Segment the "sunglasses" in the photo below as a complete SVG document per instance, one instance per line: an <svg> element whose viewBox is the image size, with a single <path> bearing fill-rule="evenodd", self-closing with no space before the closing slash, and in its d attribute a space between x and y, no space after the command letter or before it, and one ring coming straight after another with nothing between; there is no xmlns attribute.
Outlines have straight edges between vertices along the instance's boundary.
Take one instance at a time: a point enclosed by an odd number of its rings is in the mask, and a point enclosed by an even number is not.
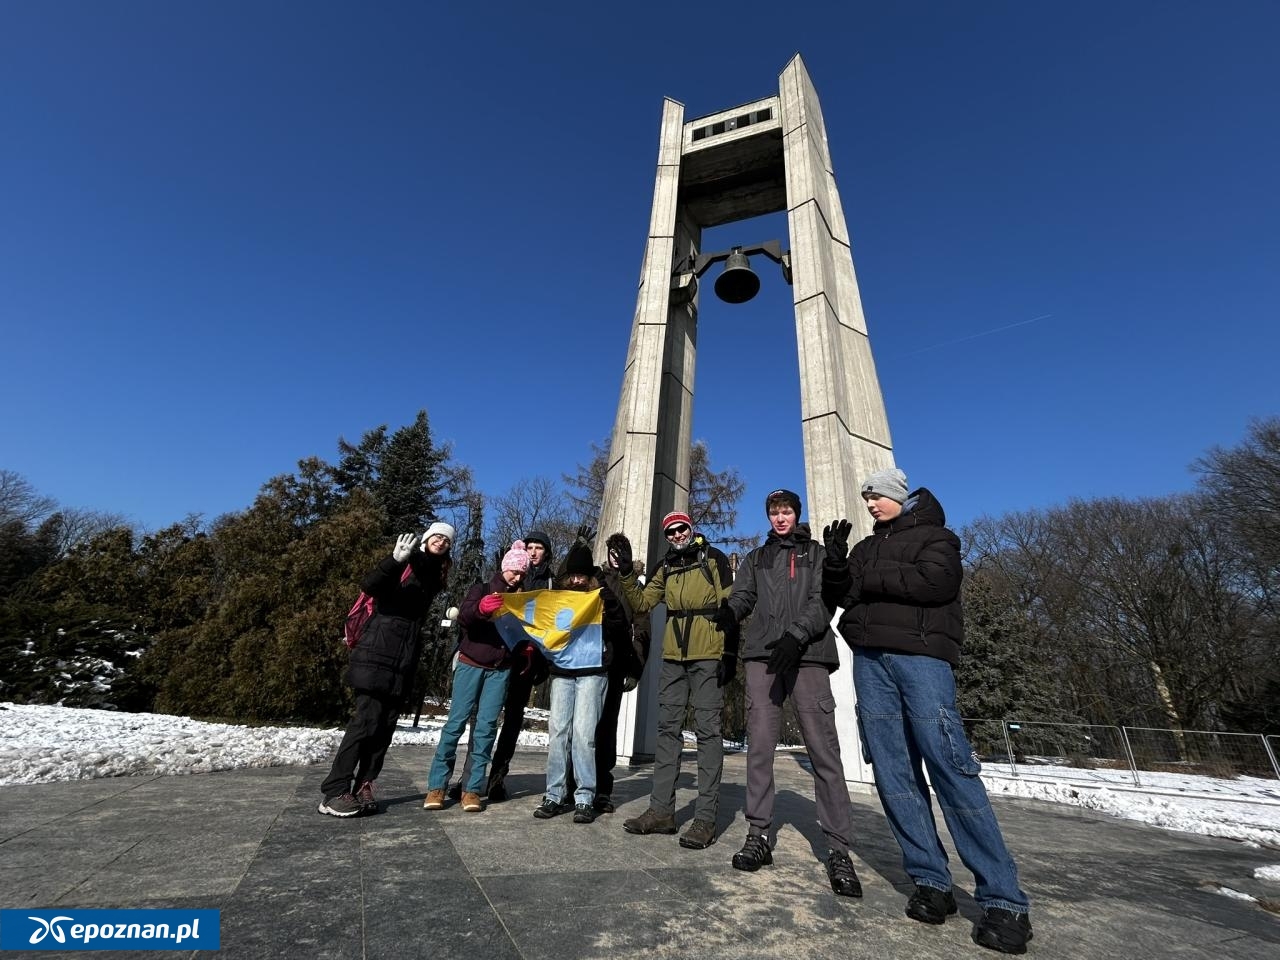
<svg viewBox="0 0 1280 960"><path fill-rule="evenodd" d="M690 527L685 524L679 524L667 528L664 532L665 536L669 538L689 531Z"/></svg>

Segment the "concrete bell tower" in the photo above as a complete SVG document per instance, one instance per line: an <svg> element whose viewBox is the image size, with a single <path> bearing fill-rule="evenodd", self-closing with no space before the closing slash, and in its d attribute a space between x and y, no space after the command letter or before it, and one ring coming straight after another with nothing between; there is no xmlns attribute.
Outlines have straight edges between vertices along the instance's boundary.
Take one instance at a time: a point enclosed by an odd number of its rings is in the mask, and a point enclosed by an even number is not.
<svg viewBox="0 0 1280 960"><path fill-rule="evenodd" d="M801 419L808 518L818 536L823 525L844 516L855 522L855 535L866 535L871 525L857 489L862 476L894 465L888 423L872 355L819 99L801 57L797 54L780 74L778 94L686 122L682 103L664 100L652 209L618 411L612 436L599 530L603 533L622 530L632 538L636 555L652 564L666 549L655 523L669 510L687 509L699 300L699 268L705 269L701 241L703 229L786 210L791 250L778 258L792 282L801 394ZM625 696L619 723L619 756L625 761L653 756L658 670L648 669L641 687ZM871 781L857 738L849 652L840 644L842 667L833 678L845 775L852 781ZM653 658L660 657L661 631L655 621Z"/></svg>

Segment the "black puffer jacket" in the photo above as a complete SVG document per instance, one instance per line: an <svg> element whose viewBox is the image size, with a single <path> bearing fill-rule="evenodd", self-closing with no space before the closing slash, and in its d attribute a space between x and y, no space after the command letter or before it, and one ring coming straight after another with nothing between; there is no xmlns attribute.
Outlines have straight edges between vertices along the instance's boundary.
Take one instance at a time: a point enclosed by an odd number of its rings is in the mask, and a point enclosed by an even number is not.
<svg viewBox="0 0 1280 960"><path fill-rule="evenodd" d="M959 538L945 527L945 512L929 490L922 488L909 495L902 513L891 521L877 523L869 536L853 547L847 563L832 563L829 557L824 565L822 599L831 610L838 606L846 608L839 622L840 633L851 646L881 648L931 656L957 665L964 636L960 592L963 574Z"/></svg>
<svg viewBox="0 0 1280 960"><path fill-rule="evenodd" d="M405 564L388 555L364 580L360 588L375 599L375 612L369 619L359 642L351 651L346 680L355 690L398 700L410 693L422 648L421 627L433 600L442 587L446 575L445 556L427 553L414 549L408 562L412 571L408 579L400 583Z"/></svg>
<svg viewBox="0 0 1280 960"><path fill-rule="evenodd" d="M821 594L824 547L813 541L807 524L800 524L784 538L771 530L764 545L751 551L737 570L728 604L739 620L750 617L742 628L740 656L744 660L768 660L772 653L766 646L789 632L802 643L802 663L822 664L830 670L838 669L839 661L834 635L828 628L831 615L822 602Z"/></svg>

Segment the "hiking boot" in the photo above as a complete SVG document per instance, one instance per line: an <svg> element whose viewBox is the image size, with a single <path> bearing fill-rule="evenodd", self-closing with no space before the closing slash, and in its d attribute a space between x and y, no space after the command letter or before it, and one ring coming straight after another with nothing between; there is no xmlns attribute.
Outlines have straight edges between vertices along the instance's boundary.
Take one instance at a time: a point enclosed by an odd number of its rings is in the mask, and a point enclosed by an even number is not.
<svg viewBox="0 0 1280 960"><path fill-rule="evenodd" d="M543 800L533 813L534 817L540 819L550 819L559 815L571 808L560 802L556 801L544 796Z"/></svg>
<svg viewBox="0 0 1280 960"><path fill-rule="evenodd" d="M973 943L1002 953L1015 954L1026 953L1027 943L1033 938L1028 913L1019 913L999 908L989 908L984 910L983 917L975 924L972 934Z"/></svg>
<svg viewBox="0 0 1280 960"><path fill-rule="evenodd" d="M940 890L931 886L917 885L915 891L908 901L905 912L908 917L919 922L936 925L944 923L947 916L957 914L957 904L952 892Z"/></svg>
<svg viewBox="0 0 1280 960"><path fill-rule="evenodd" d="M626 832L637 835L660 834L672 835L678 832L674 814L662 815L650 808L639 816L624 821L623 827Z"/></svg>
<svg viewBox="0 0 1280 960"><path fill-rule="evenodd" d="M732 866L736 869L753 872L764 866L773 864L771 850L765 837L761 835L749 834L742 849L732 857Z"/></svg>
<svg viewBox="0 0 1280 960"><path fill-rule="evenodd" d="M593 801L593 805L594 809L597 814L609 814L615 812L615 807L609 795L596 795Z"/></svg>
<svg viewBox="0 0 1280 960"><path fill-rule="evenodd" d="M826 863L826 870L832 890L839 896L854 897L861 897L863 893L861 885L848 854L832 850L829 854Z"/></svg>
<svg viewBox="0 0 1280 960"><path fill-rule="evenodd" d="M576 824L589 824L595 821L596 815L593 805L589 804L576 804L574 809L573 822Z"/></svg>
<svg viewBox="0 0 1280 960"><path fill-rule="evenodd" d="M361 812L364 814L376 814L379 810L377 801L374 794L373 785L373 781L362 781L359 786L355 794L355 798L361 804Z"/></svg>
<svg viewBox="0 0 1280 960"><path fill-rule="evenodd" d="M358 816L362 811L362 807L359 801L350 793L343 794L323 800L317 807L318 813L344 818Z"/></svg>
<svg viewBox="0 0 1280 960"><path fill-rule="evenodd" d="M424 799L423 808L429 810L438 810L444 808L446 797L445 791L442 787L438 789L429 789L426 794Z"/></svg>
<svg viewBox="0 0 1280 960"><path fill-rule="evenodd" d="M466 812L479 812L483 810L483 803L479 795L468 791L464 791L461 796L461 803L462 809Z"/></svg>
<svg viewBox="0 0 1280 960"><path fill-rule="evenodd" d="M716 841L715 824L706 820L695 819L681 836L679 840L680 846L689 849L705 849Z"/></svg>

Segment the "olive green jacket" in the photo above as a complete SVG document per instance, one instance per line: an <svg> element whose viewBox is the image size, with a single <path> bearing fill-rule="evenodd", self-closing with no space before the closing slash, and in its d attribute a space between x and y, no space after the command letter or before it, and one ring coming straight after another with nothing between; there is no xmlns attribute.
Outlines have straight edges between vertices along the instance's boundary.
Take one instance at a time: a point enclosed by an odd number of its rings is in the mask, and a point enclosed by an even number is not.
<svg viewBox="0 0 1280 960"><path fill-rule="evenodd" d="M621 585L628 602L637 614L646 613L659 604L666 602L667 615L663 638L663 659L677 661L720 659L725 653L737 655L737 632L728 636L716 629L710 617L730 593L732 577L727 557L698 534L683 551L669 550L644 586L639 585L633 572L621 578Z"/></svg>

